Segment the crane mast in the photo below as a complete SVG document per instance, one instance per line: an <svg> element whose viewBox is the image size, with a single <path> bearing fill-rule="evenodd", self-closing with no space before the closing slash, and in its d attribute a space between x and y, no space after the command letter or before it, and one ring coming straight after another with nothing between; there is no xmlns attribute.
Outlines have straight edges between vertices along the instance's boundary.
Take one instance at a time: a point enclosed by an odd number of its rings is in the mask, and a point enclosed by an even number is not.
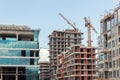
<svg viewBox="0 0 120 80"><path fill-rule="evenodd" d="M69 25L73 27L75 32L79 30L77 29L75 23L73 24L69 21L60 13L59 14Z"/></svg>
<svg viewBox="0 0 120 80"><path fill-rule="evenodd" d="M89 27L88 28L88 47L92 47L92 46L91 33L91 27L92 29L96 34L97 32L93 26L92 25L89 18L84 17L85 22L85 26Z"/></svg>

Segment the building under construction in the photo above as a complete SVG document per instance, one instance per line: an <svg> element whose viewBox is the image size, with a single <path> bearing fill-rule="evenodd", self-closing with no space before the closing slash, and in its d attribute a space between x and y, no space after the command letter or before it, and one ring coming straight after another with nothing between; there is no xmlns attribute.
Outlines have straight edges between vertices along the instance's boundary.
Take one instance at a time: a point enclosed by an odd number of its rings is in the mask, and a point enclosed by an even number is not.
<svg viewBox="0 0 120 80"><path fill-rule="evenodd" d="M95 61L96 63L95 53L95 49L97 48L93 47L87 47L80 45L73 45L75 46L71 46L68 51L64 52L58 56L57 65L57 80L95 80L96 76L96 71L97 71L95 67L96 66Z"/></svg>
<svg viewBox="0 0 120 80"><path fill-rule="evenodd" d="M50 68L51 72L50 70L51 74L51 80L54 80L56 75L57 61L57 55L58 55L62 52L68 50L66 49L72 45L79 44L80 46L82 38L81 35L84 34L79 31L70 30L60 31L56 30L52 32L53 33L49 35L49 44L50 58Z"/></svg>
<svg viewBox="0 0 120 80"><path fill-rule="evenodd" d="M39 51L39 45L38 40L39 30L33 30L26 26L12 25L0 25L0 80L37 80L39 79L38 68Z"/></svg>
<svg viewBox="0 0 120 80"><path fill-rule="evenodd" d="M39 62L40 68L39 69L40 71L39 80L50 80L50 63L47 61L41 61Z"/></svg>
<svg viewBox="0 0 120 80"><path fill-rule="evenodd" d="M100 23L101 21L100 32L100 36L98 37L99 43L99 60L98 65L99 63L99 79L104 80L120 80L119 77L120 79L120 6L116 8L115 9L113 13L110 13L104 16L104 17L105 18L101 19Z"/></svg>
<svg viewBox="0 0 120 80"><path fill-rule="evenodd" d="M96 59L97 61L95 54L95 49L97 48L92 46L91 33L91 27L97 34L97 32L93 26L92 25L90 21L91 20L85 17L84 20L85 18L85 23L88 29L88 46L86 46L79 44L71 44L66 51L62 52L60 53L62 54L58 54L57 59L57 68L56 73L57 71L56 75L57 73L57 80L95 80L97 76Z"/></svg>

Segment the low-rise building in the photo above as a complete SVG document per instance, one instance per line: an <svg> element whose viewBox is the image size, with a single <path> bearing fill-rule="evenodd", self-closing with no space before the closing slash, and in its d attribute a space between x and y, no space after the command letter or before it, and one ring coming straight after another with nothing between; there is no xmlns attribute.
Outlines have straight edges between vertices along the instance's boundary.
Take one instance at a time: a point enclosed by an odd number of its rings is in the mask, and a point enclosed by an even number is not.
<svg viewBox="0 0 120 80"><path fill-rule="evenodd" d="M39 77L40 79L41 80L50 80L50 63L46 61L41 61L43 62L39 62L40 68L39 67L40 73Z"/></svg>
<svg viewBox="0 0 120 80"><path fill-rule="evenodd" d="M73 45L75 46L71 46L68 51L64 52L57 57L57 80L95 80L96 76L97 78L96 71L97 71L96 66L96 65L95 49L97 48L94 47L87 47L80 45Z"/></svg>

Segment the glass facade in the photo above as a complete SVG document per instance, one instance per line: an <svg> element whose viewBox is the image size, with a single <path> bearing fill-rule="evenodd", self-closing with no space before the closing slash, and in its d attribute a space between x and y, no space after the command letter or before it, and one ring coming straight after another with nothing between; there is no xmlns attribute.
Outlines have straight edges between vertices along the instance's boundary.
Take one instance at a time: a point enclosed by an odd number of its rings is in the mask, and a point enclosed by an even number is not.
<svg viewBox="0 0 120 80"><path fill-rule="evenodd" d="M17 39L17 37L5 36L0 34L0 66L1 64L2 68L6 68L6 66L8 70L9 73L9 68L10 67L12 68L14 67L16 71L18 67L18 74L19 72L19 71L23 71L24 73L24 77L22 74L21 77L19 73L18 75L18 79L16 80L39 80L38 67L39 51L39 41L38 43L39 30L34 30L33 33L34 37L33 38L35 39L30 40L31 38L30 36L30 39L22 40L24 41L20 40L19 39L19 35ZM3 74L3 79L1 80L5 79L6 80L5 77L10 77ZM4 73L7 73L5 72L4 71L3 69L3 72ZM14 76L12 76L13 78L14 80ZM17 35L17 33L14 34ZM7 66L8 66L10 66L8 68ZM24 35L23 33L22 35ZM31 31L32 33L32 30ZM26 32L27 34L27 31Z"/></svg>
<svg viewBox="0 0 120 80"><path fill-rule="evenodd" d="M16 41L12 40L14 41L8 40L3 40L5 41L1 40L0 41L0 48L29 48L38 49L38 43L33 41Z"/></svg>
<svg viewBox="0 0 120 80"><path fill-rule="evenodd" d="M39 80L38 70L39 69L35 68L26 67L26 72L27 76L26 74L26 80Z"/></svg>

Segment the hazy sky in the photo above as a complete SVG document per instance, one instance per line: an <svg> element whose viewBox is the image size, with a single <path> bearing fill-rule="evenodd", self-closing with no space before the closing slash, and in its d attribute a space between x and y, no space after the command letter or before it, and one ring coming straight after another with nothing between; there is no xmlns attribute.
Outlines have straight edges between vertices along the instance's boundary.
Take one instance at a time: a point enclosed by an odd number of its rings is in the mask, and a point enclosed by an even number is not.
<svg viewBox="0 0 120 80"><path fill-rule="evenodd" d="M87 41L87 29L84 25L84 18L85 16L90 17L92 23L98 32L100 31L99 29L100 25L99 22L102 17L101 15L107 14L107 10L109 12L113 12L109 10L112 9L113 9L118 6L119 2L119 0L0 0L0 24L8 24L25 25L29 26L32 28L36 28L34 29L40 28L41 30L39 38L40 43L40 47L48 48L48 40L49 42L48 35L54 30L63 30L68 28L71 29L71 25L70 27L58 14L59 12L61 13L68 19L72 22L76 22L77 28L79 28L83 33L84 31L83 39L84 37L83 43L86 43ZM97 35L93 32L92 37L93 43L96 47L97 43Z"/></svg>
<svg viewBox="0 0 120 80"><path fill-rule="evenodd" d="M44 62L49 62L49 53L48 49L42 48L40 50L40 57L39 62L43 62L46 61Z"/></svg>

